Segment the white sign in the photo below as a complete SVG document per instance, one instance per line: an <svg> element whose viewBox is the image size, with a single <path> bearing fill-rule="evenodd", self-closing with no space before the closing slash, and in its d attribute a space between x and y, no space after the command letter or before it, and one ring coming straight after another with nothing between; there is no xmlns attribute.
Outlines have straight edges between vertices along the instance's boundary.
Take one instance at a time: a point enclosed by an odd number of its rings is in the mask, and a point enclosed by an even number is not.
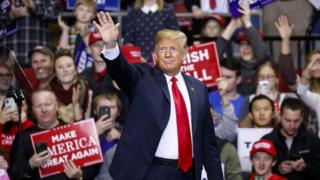
<svg viewBox="0 0 320 180"><path fill-rule="evenodd" d="M272 128L238 128L238 143L237 141L238 149L238 153L240 161L242 171L249 172L251 172L252 168L251 167L250 155L250 151L252 148L253 143L259 140L265 135L269 133L274 129Z"/></svg>

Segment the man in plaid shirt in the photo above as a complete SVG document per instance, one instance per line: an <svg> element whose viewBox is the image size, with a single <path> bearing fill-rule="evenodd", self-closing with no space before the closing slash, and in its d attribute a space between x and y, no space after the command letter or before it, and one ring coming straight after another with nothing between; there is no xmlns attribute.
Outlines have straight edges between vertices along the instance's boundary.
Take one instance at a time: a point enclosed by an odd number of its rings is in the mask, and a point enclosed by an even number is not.
<svg viewBox="0 0 320 180"><path fill-rule="evenodd" d="M13 23L17 23L17 31L14 33L6 36L1 42L2 45L5 45L16 53L17 58L20 65L24 67L30 67L31 63L27 56L28 52L38 45L42 45L49 46L48 27L48 21L56 19L59 13L59 0L27 0L23 1L19 0L3 0L1 3L1 7L8 6L7 11L0 11L0 28L3 28Z"/></svg>

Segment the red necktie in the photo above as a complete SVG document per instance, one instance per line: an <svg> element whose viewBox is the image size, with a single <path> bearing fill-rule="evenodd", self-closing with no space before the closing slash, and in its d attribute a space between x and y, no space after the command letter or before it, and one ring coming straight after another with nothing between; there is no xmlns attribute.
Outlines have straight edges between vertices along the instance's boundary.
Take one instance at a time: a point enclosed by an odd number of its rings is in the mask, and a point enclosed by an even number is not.
<svg viewBox="0 0 320 180"><path fill-rule="evenodd" d="M216 5L216 0L209 0L210 6L211 9L215 9Z"/></svg>
<svg viewBox="0 0 320 180"><path fill-rule="evenodd" d="M192 149L190 131L188 116L188 115L185 102L181 93L178 88L176 83L177 79L173 76L171 80L172 82L172 91L175 105L176 115L177 124L178 140L178 151L179 155L178 162L180 168L185 172L186 172L191 168L192 164Z"/></svg>

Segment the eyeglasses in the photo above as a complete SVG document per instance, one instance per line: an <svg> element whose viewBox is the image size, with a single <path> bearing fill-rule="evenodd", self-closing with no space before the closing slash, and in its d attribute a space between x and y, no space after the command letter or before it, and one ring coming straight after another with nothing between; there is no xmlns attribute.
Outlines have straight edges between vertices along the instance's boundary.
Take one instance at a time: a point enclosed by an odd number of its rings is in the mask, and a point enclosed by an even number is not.
<svg viewBox="0 0 320 180"><path fill-rule="evenodd" d="M259 75L258 78L260 80L271 80L275 78L277 76L273 75Z"/></svg>
<svg viewBox="0 0 320 180"><path fill-rule="evenodd" d="M12 74L5 73L7 74L1 74L0 72L0 79L11 79L12 78Z"/></svg>

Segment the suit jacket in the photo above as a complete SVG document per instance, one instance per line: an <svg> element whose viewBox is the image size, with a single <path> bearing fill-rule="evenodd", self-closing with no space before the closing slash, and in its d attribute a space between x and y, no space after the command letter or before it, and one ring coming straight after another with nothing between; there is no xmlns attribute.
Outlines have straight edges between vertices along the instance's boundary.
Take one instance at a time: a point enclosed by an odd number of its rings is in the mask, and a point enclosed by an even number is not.
<svg viewBox="0 0 320 180"><path fill-rule="evenodd" d="M132 65L128 64L121 53L115 60L110 61L105 59L110 74L122 90L128 94L130 101L130 107L120 140L118 144L110 170L112 177L116 180L142 180L152 162L163 132L167 125L170 114L170 96L165 77L162 71L156 67L151 67L145 64L138 64ZM207 89L205 85L196 79L186 75L183 75L189 94L191 104L193 145L195 173L196 179L200 180L202 165L204 165L207 171L209 179L214 180L222 179L221 163L219 157L219 151L216 144L212 118L209 109Z"/></svg>

